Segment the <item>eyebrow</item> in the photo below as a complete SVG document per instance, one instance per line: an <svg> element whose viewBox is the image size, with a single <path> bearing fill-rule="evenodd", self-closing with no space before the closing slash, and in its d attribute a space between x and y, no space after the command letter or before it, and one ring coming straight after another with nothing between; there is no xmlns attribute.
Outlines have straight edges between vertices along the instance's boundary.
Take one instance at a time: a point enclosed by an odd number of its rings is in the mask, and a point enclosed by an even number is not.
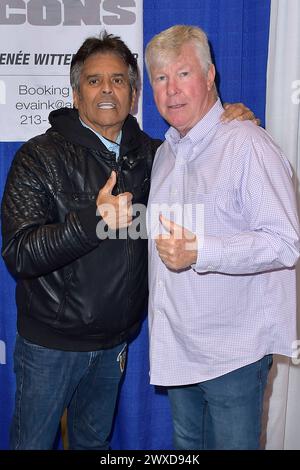
<svg viewBox="0 0 300 470"><path fill-rule="evenodd" d="M104 74L97 73L95 74L91 74L86 76L86 79L94 78L103 76ZM114 73L110 75L113 77L125 77L125 74L123 73Z"/></svg>

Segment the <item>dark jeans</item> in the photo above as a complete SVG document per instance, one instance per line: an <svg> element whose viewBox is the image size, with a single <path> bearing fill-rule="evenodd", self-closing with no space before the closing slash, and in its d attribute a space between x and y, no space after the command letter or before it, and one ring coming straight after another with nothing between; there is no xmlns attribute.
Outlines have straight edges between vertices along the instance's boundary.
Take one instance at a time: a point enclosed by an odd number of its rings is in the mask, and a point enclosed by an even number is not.
<svg viewBox="0 0 300 470"><path fill-rule="evenodd" d="M62 414L68 407L68 436L70 449L109 449L109 439L120 380L124 364L124 357L126 353L126 344L122 344L111 349L92 352L73 352L49 349L32 343L17 335L14 360L17 386L15 401L15 409L11 429L11 449L52 449Z"/></svg>
<svg viewBox="0 0 300 470"><path fill-rule="evenodd" d="M171 402L174 429L174 447L179 450L224 449L230 450L245 449L259 449L259 445L261 430L261 422L263 403L263 397L269 370L272 364L272 355L267 355L258 361L217 378L189 386L171 387L167 391Z"/></svg>

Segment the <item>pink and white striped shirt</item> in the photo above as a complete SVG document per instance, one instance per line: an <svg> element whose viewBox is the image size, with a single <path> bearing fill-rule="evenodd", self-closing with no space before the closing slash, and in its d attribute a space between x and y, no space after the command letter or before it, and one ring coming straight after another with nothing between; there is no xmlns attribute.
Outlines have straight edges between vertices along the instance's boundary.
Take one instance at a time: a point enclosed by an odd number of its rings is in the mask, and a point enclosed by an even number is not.
<svg viewBox="0 0 300 470"><path fill-rule="evenodd" d="M149 316L151 383L165 386L184 385L209 380L251 363L270 353L291 356L296 335L296 307L295 264L299 256L299 225L289 163L267 132L248 121L223 123L219 120L223 110L219 99L204 117L183 139L173 127L166 134L166 140L157 151L152 172L152 182L148 207L149 253ZM172 204L176 209L172 218L197 234L199 245L197 263L190 268L177 273L170 271L159 258L153 238L162 229L158 220L158 211L170 218L169 208Z"/></svg>

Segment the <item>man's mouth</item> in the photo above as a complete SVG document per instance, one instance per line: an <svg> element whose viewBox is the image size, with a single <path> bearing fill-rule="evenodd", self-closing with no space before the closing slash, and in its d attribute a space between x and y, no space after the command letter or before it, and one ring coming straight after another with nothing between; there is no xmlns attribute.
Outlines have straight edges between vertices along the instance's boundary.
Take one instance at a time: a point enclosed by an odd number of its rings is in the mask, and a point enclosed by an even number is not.
<svg viewBox="0 0 300 470"><path fill-rule="evenodd" d="M179 109L185 106L185 104L175 104L173 105L168 105L168 108L171 109Z"/></svg>
<svg viewBox="0 0 300 470"><path fill-rule="evenodd" d="M97 106L98 108L107 110L116 108L116 104L111 102L100 102L102 103L98 103Z"/></svg>

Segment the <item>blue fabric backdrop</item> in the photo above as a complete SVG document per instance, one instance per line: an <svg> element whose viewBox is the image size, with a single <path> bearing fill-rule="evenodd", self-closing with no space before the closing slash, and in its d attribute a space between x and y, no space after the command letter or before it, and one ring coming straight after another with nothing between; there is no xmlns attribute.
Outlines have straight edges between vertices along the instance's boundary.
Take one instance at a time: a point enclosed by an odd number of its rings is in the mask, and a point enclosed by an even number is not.
<svg viewBox="0 0 300 470"><path fill-rule="evenodd" d="M199 25L207 32L210 39L219 77L219 88L222 99L230 102L241 101L247 104L264 123L265 94L269 25L270 0L175 0L144 0L144 43L161 30L178 23ZM147 333L147 320L145 319L141 332L135 341L130 345L126 375L121 391L112 438L112 448L117 449L172 449L171 440L172 428L168 400L163 390L149 386L148 338ZM6 364L0 364L0 449L6 449L8 445L8 429L13 407L14 383L12 354L14 342L16 315L14 297L14 284L1 259L0 264L0 342L0 346L6 347ZM155 109L147 76L144 76L143 100L144 130L153 136L162 138L167 127ZM14 154L21 143L0 143L0 191L2 195L8 169ZM1 119L5 118L2 111Z"/></svg>

